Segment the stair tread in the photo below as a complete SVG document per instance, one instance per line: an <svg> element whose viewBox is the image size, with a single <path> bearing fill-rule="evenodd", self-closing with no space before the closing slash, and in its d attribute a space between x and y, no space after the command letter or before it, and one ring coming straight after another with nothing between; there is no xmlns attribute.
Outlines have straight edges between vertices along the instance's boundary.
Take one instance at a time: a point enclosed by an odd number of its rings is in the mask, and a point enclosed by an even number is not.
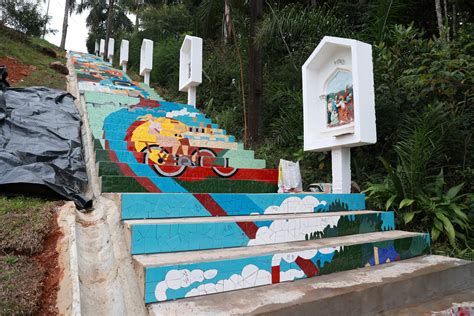
<svg viewBox="0 0 474 316"><path fill-rule="evenodd" d="M323 212L319 213L300 213L274 214L260 215L228 216L198 217L169 218L161 219L137 219L123 220L124 224L129 226L134 225L161 224L191 224L206 223L229 222L249 222L286 219L301 218L312 218L317 217L338 216L383 213L383 211L363 210L358 210L356 211Z"/></svg>
<svg viewBox="0 0 474 316"><path fill-rule="evenodd" d="M303 279L276 285L269 285L201 296L187 298L186 301L178 300L148 304L149 315L180 315L184 314L205 315L227 315L270 314L275 313L281 315L314 314L314 310L319 310L320 315L361 315L385 313L388 307L395 306L405 306L407 299L418 302L420 294L417 288L413 288L411 279L418 278L419 282L426 282L426 277L431 275L444 276L441 282L457 282L445 277L452 275L448 272L461 266L474 267L474 263L454 258L432 255L426 255L376 266L338 272L311 278ZM373 297L375 293L398 293L399 300L392 300L390 295ZM445 300L445 289L437 288L438 298ZM431 291L422 291L422 300L433 292ZM408 310L411 312L403 315L420 315L419 311ZM403 292L394 292L394 286L399 285L396 289L405 288ZM355 306L353 302L361 301L366 303ZM400 315L400 313L391 314L389 310L387 315ZM231 306L222 302L232 302ZM469 293L469 291L464 291L460 293Z"/></svg>
<svg viewBox="0 0 474 316"><path fill-rule="evenodd" d="M415 233L396 230L379 232L328 238L294 242L274 244L262 245L251 247L229 248L167 253L139 255L133 255L134 260L145 268L163 266L201 262L216 261L250 257L284 252L293 252L330 247L354 245L355 244L384 241L424 235L423 233Z"/></svg>

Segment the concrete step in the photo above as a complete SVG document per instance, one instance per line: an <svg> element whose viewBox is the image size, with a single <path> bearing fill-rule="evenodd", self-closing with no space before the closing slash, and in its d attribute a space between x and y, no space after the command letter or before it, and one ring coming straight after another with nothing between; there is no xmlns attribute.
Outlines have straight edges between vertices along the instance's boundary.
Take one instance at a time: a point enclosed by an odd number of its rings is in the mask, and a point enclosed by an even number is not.
<svg viewBox="0 0 474 316"><path fill-rule="evenodd" d="M106 123L122 124L126 121L135 121L137 117L149 114L157 118L167 116L170 118L178 117L181 121L183 118L187 125L198 126L202 124L206 127L218 128L217 124L212 123L212 120L203 113L191 106L175 104L170 102L147 100L136 98L133 100L129 98L125 98L121 95L115 95L105 94L101 95L86 93L84 95L86 100L88 113L93 114L98 114L104 111L108 113L111 111L121 111L116 113L121 120L117 120L103 121Z"/></svg>
<svg viewBox="0 0 474 316"><path fill-rule="evenodd" d="M211 148L215 149L216 148L232 150L243 150L244 148L243 143L237 142L220 141L210 140L194 139L190 138L189 140L190 146L194 147L207 148ZM100 138L94 138L93 140L97 139L101 139L109 141L126 141L126 137L125 133L122 135L113 135L113 137L108 137L101 133ZM149 143L155 143L155 140L145 139L139 139L132 142Z"/></svg>
<svg viewBox="0 0 474 316"><path fill-rule="evenodd" d="M104 176L108 175L117 176L126 176L126 170L131 169L137 176L157 176L177 178L184 180L202 180L210 178L225 178L237 180L252 180L259 181L276 182L278 178L278 169L262 169L234 168L224 167L216 165L212 166L197 166L154 164L134 164L110 162L102 162L97 163L98 176Z"/></svg>
<svg viewBox="0 0 474 316"><path fill-rule="evenodd" d="M226 144L225 148L233 149L237 149L237 145L228 145L236 143L235 137L227 135L220 135L198 134L186 133L184 137L195 142L222 143ZM152 136L148 133L134 134L133 138L127 138L127 130L119 131L114 131L105 130L102 137L103 139L112 140L130 140L136 142L155 142L156 137ZM200 147L206 147L201 145L200 145Z"/></svg>
<svg viewBox="0 0 474 316"><path fill-rule="evenodd" d="M406 259L424 254L429 251L429 235L425 234L396 231L380 232L270 245L264 245L256 247L234 248L147 255L133 255L145 302L150 303L248 288L307 278L330 273L386 263Z"/></svg>
<svg viewBox="0 0 474 316"><path fill-rule="evenodd" d="M112 149L118 151L136 151L139 150L135 147L139 144L134 143L136 142L119 140L120 141L114 141L102 139L94 139L94 149L98 149L102 150L107 149ZM254 159L254 150L238 149L232 149L212 148L218 157L230 158L243 159ZM141 145L154 145L155 143L140 142Z"/></svg>
<svg viewBox="0 0 474 316"><path fill-rule="evenodd" d="M467 316L474 315L474 286L473 288L433 298L431 300L413 304L399 308L380 313L385 316L400 316L423 315L429 316L434 315L458 315L460 316L465 315Z"/></svg>
<svg viewBox="0 0 474 316"><path fill-rule="evenodd" d="M163 177L147 177L137 176L132 169L128 169L129 176L100 176L101 186L102 193L152 192L153 193L272 193L277 192L277 181L267 182L269 181L243 180L237 180L222 178L210 178L203 180Z"/></svg>
<svg viewBox="0 0 474 316"><path fill-rule="evenodd" d="M377 266L340 272L273 286L271 285L243 290L189 298L184 301L180 300L149 304L149 315L250 315L344 315L351 316L370 315L425 315L425 311L430 309L434 311L445 309L446 305L434 309L430 307L423 310L411 310L406 314L404 307L429 301L450 303L457 302L472 302L474 298L471 293L474 286L474 263L454 258L427 255ZM393 314L390 312L397 309L397 313ZM223 304L223 302L232 302L232 304ZM430 311L427 315L433 315Z"/></svg>
<svg viewBox="0 0 474 316"><path fill-rule="evenodd" d="M253 246L309 240L392 230L395 228L393 212L365 211L328 212L324 213L285 214L217 217L168 219L127 220L124 222L127 232L132 254L145 254L186 251Z"/></svg>
<svg viewBox="0 0 474 316"><path fill-rule="evenodd" d="M224 166L226 165L232 168L257 169L264 169L266 164L265 160L257 159L234 158L214 157L205 153L201 154L194 158L191 156L179 155L191 159L191 161L199 161L201 165L208 166ZM110 161L130 164L145 163L146 157L145 153L141 152L131 151L109 150L95 150L95 162ZM168 159L168 162L172 164L172 160ZM155 160L159 160L157 156ZM166 160L162 162L166 163Z"/></svg>
<svg viewBox="0 0 474 316"><path fill-rule="evenodd" d="M190 126L188 131L183 134L189 133L198 135L201 134L205 134L208 136L209 134L216 135L226 135L227 133L228 132L224 129L218 128L207 128L204 126L201 127L197 126ZM120 122L115 122L111 123L106 123L102 124L102 128L103 130L114 131L118 131L127 130L129 126L129 124L124 124ZM162 131L169 131L164 128L163 127Z"/></svg>
<svg viewBox="0 0 474 316"><path fill-rule="evenodd" d="M121 195L122 209L122 219L148 219L194 217L227 216L263 215L282 214L311 213L365 210L365 194L330 194L308 193L274 193L252 194L217 193L210 194L204 193L162 193L158 194L148 193L125 193Z"/></svg>

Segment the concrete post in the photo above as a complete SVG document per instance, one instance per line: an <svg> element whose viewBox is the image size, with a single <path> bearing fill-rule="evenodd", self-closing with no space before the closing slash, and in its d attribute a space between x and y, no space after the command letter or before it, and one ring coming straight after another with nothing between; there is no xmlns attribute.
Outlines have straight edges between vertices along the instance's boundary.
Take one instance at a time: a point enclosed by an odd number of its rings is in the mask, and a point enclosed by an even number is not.
<svg viewBox="0 0 474 316"><path fill-rule="evenodd" d="M195 108L196 106L196 86L190 86L188 89L188 104L193 105Z"/></svg>
<svg viewBox="0 0 474 316"><path fill-rule="evenodd" d="M108 54L107 58L108 57L110 63L113 63L114 49L114 44L115 42L113 38L109 38L108 50L107 54Z"/></svg>
<svg viewBox="0 0 474 316"><path fill-rule="evenodd" d="M144 83L148 85L150 84L150 73L151 72L147 71L146 72L145 71L143 75L144 77Z"/></svg>
<svg viewBox="0 0 474 316"><path fill-rule="evenodd" d="M153 41L147 39L143 39L141 47L140 62L140 75L144 77L144 83L148 85L149 85L150 81L150 73L152 69L153 63Z"/></svg>
<svg viewBox="0 0 474 316"><path fill-rule="evenodd" d="M122 67L124 73L125 72L126 74L129 54L129 41L127 40L123 40L121 41L120 52L120 57L119 62Z"/></svg>
<svg viewBox="0 0 474 316"><path fill-rule="evenodd" d="M105 49L105 39L100 39L100 45L99 54L102 59L104 59Z"/></svg>
<svg viewBox="0 0 474 316"><path fill-rule="evenodd" d="M350 147L336 147L331 150L332 164L332 189L333 193L351 193L351 179L350 156Z"/></svg>
<svg viewBox="0 0 474 316"><path fill-rule="evenodd" d="M179 85L179 90L188 93L188 104L192 105L196 108L196 94L197 86L201 84L202 80L202 60L203 42L201 38L192 36L186 35L180 50L180 62Z"/></svg>

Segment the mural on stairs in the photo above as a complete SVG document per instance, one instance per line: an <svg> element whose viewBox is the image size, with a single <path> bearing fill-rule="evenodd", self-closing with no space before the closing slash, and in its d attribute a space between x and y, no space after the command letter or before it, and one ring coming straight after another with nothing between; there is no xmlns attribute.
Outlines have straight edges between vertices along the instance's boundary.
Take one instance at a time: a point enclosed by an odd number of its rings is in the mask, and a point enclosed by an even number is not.
<svg viewBox="0 0 474 316"><path fill-rule="evenodd" d="M275 192L278 175L276 169L265 169L265 161L254 158L253 151L245 150L242 144L237 142L234 136L228 135L208 118L192 106L163 101L159 96L154 98L150 95L152 88L147 90L131 80L120 71L113 69L110 64L104 62L97 57L73 52L71 57L76 69L80 89L85 90L84 94L90 127L92 132L103 192L252 192ZM125 89L117 80L126 80L131 84ZM83 84L91 82L97 85L93 87Z"/></svg>
<svg viewBox="0 0 474 316"><path fill-rule="evenodd" d="M70 55L77 75L79 90L92 91L119 94L148 99L154 96L137 82L131 80L126 74L119 70L112 67L110 63L104 61L99 57L92 55L74 52L71 52Z"/></svg>
<svg viewBox="0 0 474 316"><path fill-rule="evenodd" d="M144 300L149 303L222 292L301 279L334 272L387 263L424 254L429 251L429 234L403 234L393 238L396 232L379 233L395 229L393 212L379 212L365 211L365 196L361 194L268 194L277 190L277 169L265 169L265 160L255 159L253 151L244 149L243 144L238 142L192 106L164 101L150 86L132 81L129 77L95 56L78 53L70 53L84 100L103 192L121 192L122 216L129 228L132 254L145 254L236 247L250 247L238 250L241 254L218 260L201 258L201 262L186 261L180 257L174 264L161 265L150 256L146 256L146 265L135 256L135 263L144 268ZM361 234L379 232L372 238L350 236L338 241L328 239L323 241L317 239ZM207 220L169 220L164 225L150 219L207 217ZM242 215L270 215L244 218L231 218ZM270 244L295 242L299 243L276 246ZM144 192L145 194L123 192Z"/></svg>
<svg viewBox="0 0 474 316"><path fill-rule="evenodd" d="M235 290L302 279L335 272L359 268L369 265L377 265L405 259L428 253L429 249L429 234L424 234L406 238L385 241L351 245L342 247L330 247L286 253L276 253L267 255L225 260L146 268L145 302L150 303Z"/></svg>
<svg viewBox="0 0 474 316"><path fill-rule="evenodd" d="M367 213L349 215L345 212L340 215L330 214L319 216L291 218L285 219L260 219L252 221L210 222L192 223L148 224L142 223L138 224L130 223L131 243L131 254L143 254L186 251L262 245L316 239L391 230L395 229L393 212Z"/></svg>

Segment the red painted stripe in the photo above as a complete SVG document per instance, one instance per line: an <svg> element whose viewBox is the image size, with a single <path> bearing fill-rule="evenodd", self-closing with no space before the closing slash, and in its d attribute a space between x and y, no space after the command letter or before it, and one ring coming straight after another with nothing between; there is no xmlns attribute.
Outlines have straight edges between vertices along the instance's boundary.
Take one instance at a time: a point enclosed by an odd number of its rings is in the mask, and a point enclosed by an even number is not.
<svg viewBox="0 0 474 316"><path fill-rule="evenodd" d="M123 174L127 176L132 177L141 185L150 192L153 192L158 193L162 192L150 179L143 177L138 177L133 171L127 164L120 163L116 164L118 165ZM108 150L108 154L110 159L114 162L118 162L118 158L113 150Z"/></svg>
<svg viewBox="0 0 474 316"><path fill-rule="evenodd" d="M147 121L135 121L127 128L126 135L124 141L130 142L133 144L133 142L131 142L131 138L134 130L143 124L147 123ZM131 145L132 144L127 144L127 148L129 148Z"/></svg>
<svg viewBox="0 0 474 316"><path fill-rule="evenodd" d="M161 106L161 105L158 101L149 99L145 99L141 97L139 103L134 105L130 106L130 109L132 109L136 107L140 107L157 108ZM138 84L137 85L138 87Z"/></svg>
<svg viewBox="0 0 474 316"><path fill-rule="evenodd" d="M210 212L212 216L226 216L228 215L222 207L208 194L193 194L196 199ZM256 237L256 233L259 228L252 222L236 222L236 223L248 237L248 238L253 239Z"/></svg>
<svg viewBox="0 0 474 316"><path fill-rule="evenodd" d="M277 266L272 266L272 284L280 283L280 267L279 265Z"/></svg>
<svg viewBox="0 0 474 316"><path fill-rule="evenodd" d="M193 194L196 199L210 212L212 216L226 216L228 215L225 211L210 195L211 194L204 194L200 193L198 194Z"/></svg>
<svg viewBox="0 0 474 316"><path fill-rule="evenodd" d="M317 267L311 260L302 258L303 257L298 256L295 261L296 264L301 268L308 278L312 277L320 273Z"/></svg>

